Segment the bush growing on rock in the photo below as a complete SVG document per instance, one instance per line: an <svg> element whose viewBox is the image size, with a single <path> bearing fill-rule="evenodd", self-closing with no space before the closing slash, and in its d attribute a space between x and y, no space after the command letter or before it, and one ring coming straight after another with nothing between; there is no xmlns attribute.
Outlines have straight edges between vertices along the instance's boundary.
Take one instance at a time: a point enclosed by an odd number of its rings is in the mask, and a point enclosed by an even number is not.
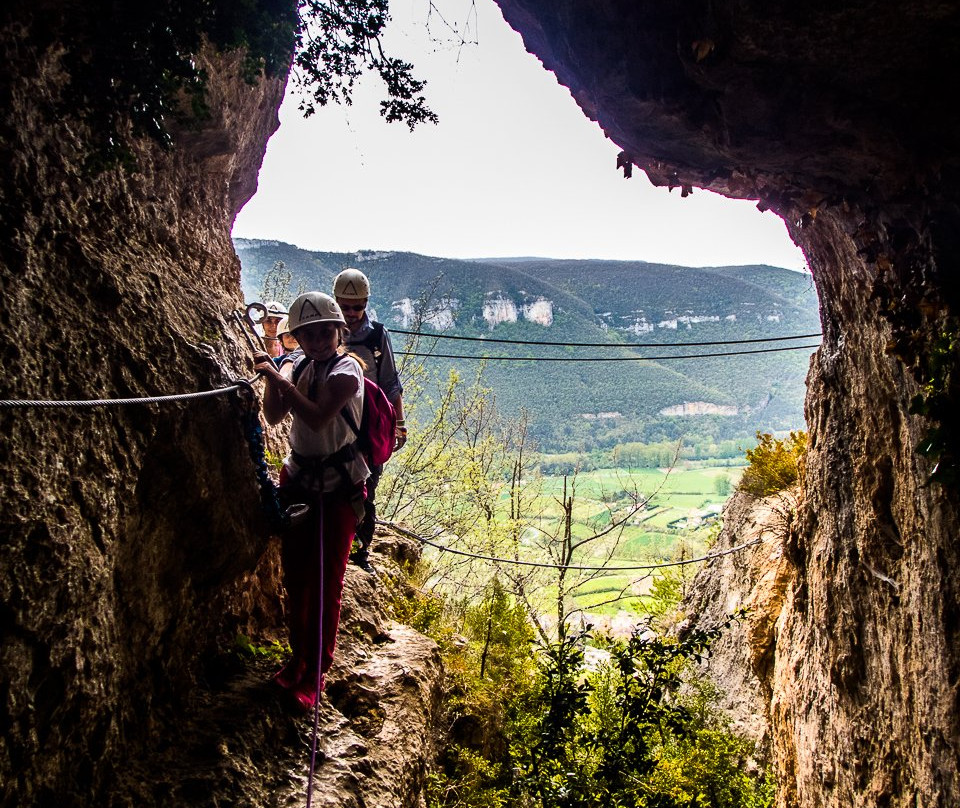
<svg viewBox="0 0 960 808"><path fill-rule="evenodd" d="M792 431L786 439L778 439L769 433L757 433L758 444L754 449L745 451L749 465L741 477L738 490L760 497L765 497L787 489L799 480L802 459L806 449L807 435L805 431Z"/></svg>

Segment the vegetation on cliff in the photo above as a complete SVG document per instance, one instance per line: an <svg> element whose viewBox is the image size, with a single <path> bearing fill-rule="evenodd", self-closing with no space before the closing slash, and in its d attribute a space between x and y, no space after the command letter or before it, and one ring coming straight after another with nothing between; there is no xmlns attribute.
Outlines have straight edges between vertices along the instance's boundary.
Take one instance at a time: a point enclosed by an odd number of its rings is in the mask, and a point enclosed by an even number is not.
<svg viewBox="0 0 960 808"><path fill-rule="evenodd" d="M625 514L635 513L639 499L630 497L604 521L574 526L577 478L550 494L563 506L557 519L542 520L542 504L522 425L499 419L483 386L464 384L452 376L419 439L391 462L383 484L384 510L467 556L430 555L412 571L412 587L397 586L394 616L435 638L440 646L446 670L443 750L439 768L429 777L428 802L434 808L524 805L533 808L585 808L589 806L677 806L697 804L751 808L772 804L773 785L755 763L759 753L750 742L735 734L716 706L717 694L692 664L705 656L722 627L671 638L658 635L647 620L626 639L592 633L574 594L603 571L607 551L594 546L598 540L615 542ZM670 611L680 596L676 577L667 575L654 591L652 615ZM510 559L537 560L554 566L535 571L511 565ZM599 557L599 571L593 574L577 567L584 557ZM409 401L416 418L418 396ZM504 557L506 563L496 563L487 555Z"/></svg>
<svg viewBox="0 0 960 808"><path fill-rule="evenodd" d="M801 478L803 459L807 444L807 434L803 431L792 431L785 439L779 439L768 433L757 432L757 445L745 452L749 464L742 475L738 489L758 497L765 497L787 489Z"/></svg>
<svg viewBox="0 0 960 808"><path fill-rule="evenodd" d="M758 751L751 742L736 734L716 707L717 691L696 672L695 662L703 658L724 627L690 632L682 638L660 636L641 623L626 641L562 631L552 642L539 642L524 608L496 581L479 601L453 600L422 593L412 600L402 599L399 615L439 640L446 670L443 747L439 767L430 775L427 795L430 808L465 808L518 805L530 808L661 807L708 805L718 808L757 808L772 805L775 785L757 762Z"/></svg>
<svg viewBox="0 0 960 808"><path fill-rule="evenodd" d="M131 159L131 138L146 136L169 148L174 143L174 128L203 121L210 113L207 103L208 73L196 57L208 45L219 51L242 51L244 79L252 82L261 76L282 77L294 63L293 79L304 97L301 108L306 115L329 102L350 103L355 81L366 71L377 73L384 83L386 98L381 103L381 114L389 121L404 121L411 129L419 123L437 121L423 94L425 82L413 77L413 65L386 52L382 36L390 20L388 0L256 0L240 3L229 0L166 0L139 7L126 7L119 14L114 3L101 0L79 6L60 5L47 12L46 29L64 46L62 62L68 83L57 104L57 113L77 117L86 122L92 155L99 164ZM20 14L28 15L25 3L18 3Z"/></svg>

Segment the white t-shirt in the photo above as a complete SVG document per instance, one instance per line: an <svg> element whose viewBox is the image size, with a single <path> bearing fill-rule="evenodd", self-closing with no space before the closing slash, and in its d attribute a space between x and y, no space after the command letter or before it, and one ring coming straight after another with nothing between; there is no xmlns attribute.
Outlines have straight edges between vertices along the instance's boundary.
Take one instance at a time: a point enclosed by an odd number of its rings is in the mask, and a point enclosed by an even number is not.
<svg viewBox="0 0 960 808"><path fill-rule="evenodd" d="M314 430L294 413L290 436L291 450L304 457L327 457L356 439L356 435L340 413L319 430ZM347 403L346 408L354 419L354 423L359 426L362 414L364 387L364 377L359 364L351 357L347 356L336 363L329 376L346 375L358 379L358 389ZM322 374L317 383L318 388L325 383L327 363L311 361L297 380L297 388L303 395L309 396L315 373ZM362 483L371 473L363 455L358 451L351 460L346 463L346 470L354 484ZM341 475L335 468L328 467L324 471L322 490L326 492L334 490L344 484ZM294 477L301 470L291 456L284 459L289 471Z"/></svg>

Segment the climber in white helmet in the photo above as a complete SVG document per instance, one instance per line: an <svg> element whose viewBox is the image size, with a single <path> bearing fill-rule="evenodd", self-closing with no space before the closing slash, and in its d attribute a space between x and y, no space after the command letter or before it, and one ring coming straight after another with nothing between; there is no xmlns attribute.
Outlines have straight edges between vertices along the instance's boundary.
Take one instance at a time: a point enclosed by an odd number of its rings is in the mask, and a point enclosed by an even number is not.
<svg viewBox="0 0 960 808"><path fill-rule="evenodd" d="M284 305L276 300L265 303L266 314L261 324L266 351L274 358L281 356L283 351L277 331L279 325L286 316L287 311Z"/></svg>
<svg viewBox="0 0 960 808"><path fill-rule="evenodd" d="M366 311L370 295L370 282L364 273L354 268L346 268L336 276L333 286L333 294L343 313L349 331L345 340L349 350L363 360L366 367L364 375L380 386L396 410L397 420L397 440L395 450L399 450L407 440L402 400L402 385L398 375L389 333L382 323L370 319ZM358 550L350 556L351 560L367 572L374 572L369 560L369 548L372 541L376 515L375 494L382 471L382 465L372 468L366 487L367 495L364 505L366 516L357 531Z"/></svg>
<svg viewBox="0 0 960 808"><path fill-rule="evenodd" d="M293 695L295 705L305 710L312 709L325 684L325 675L333 661L344 576L359 517L363 516L364 483L370 471L348 418L356 425L361 421L365 382L361 364L343 351L347 323L336 301L328 295L315 291L299 296L289 308L288 326L306 357L299 362L287 361L278 368L266 352L255 353L255 368L266 380L263 403L266 420L274 425L291 413L290 454L285 458L279 481L281 502L285 505L310 506L305 519L291 524L282 535L282 558L292 658L274 677L274 681Z"/></svg>

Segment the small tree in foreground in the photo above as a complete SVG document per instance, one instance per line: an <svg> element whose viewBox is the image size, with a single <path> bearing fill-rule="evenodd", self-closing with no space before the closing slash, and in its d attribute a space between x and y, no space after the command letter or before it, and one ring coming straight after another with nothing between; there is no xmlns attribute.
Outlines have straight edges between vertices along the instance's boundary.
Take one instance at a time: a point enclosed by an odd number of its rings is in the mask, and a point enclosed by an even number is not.
<svg viewBox="0 0 960 808"><path fill-rule="evenodd" d="M773 803L772 783L749 776L747 763L754 753L753 744L731 733L723 719L710 705L717 695L695 676L692 663L701 661L725 626L705 631L694 631L679 639L661 637L640 624L628 640L609 644L610 662L588 672L582 648L587 635L569 636L547 650L541 661L541 686L519 717L517 738L511 748L517 775L513 787L521 804L546 808L668 808L705 805L714 808L759 808Z"/></svg>

